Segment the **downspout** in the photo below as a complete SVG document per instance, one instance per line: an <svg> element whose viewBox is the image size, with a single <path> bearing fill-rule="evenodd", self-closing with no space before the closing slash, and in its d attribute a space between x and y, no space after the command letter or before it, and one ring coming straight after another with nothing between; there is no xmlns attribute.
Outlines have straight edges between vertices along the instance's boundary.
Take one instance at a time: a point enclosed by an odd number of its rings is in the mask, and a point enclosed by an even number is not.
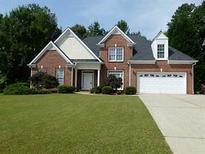
<svg viewBox="0 0 205 154"><path fill-rule="evenodd" d="M129 61L128 66L129 64L129 86L131 86L131 63Z"/></svg>
<svg viewBox="0 0 205 154"><path fill-rule="evenodd" d="M194 67L196 64L196 62L192 64L192 94L194 94Z"/></svg>
<svg viewBox="0 0 205 154"><path fill-rule="evenodd" d="M30 68L31 73L30 71L30 77L32 77L32 66L31 65L28 65ZM32 88L32 81L30 81L30 88Z"/></svg>

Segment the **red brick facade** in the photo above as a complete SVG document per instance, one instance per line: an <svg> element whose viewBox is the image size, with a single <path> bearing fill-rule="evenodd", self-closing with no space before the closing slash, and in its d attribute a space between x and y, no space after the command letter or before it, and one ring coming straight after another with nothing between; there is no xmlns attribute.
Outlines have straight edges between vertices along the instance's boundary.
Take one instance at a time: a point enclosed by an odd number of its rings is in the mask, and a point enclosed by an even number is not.
<svg viewBox="0 0 205 154"><path fill-rule="evenodd" d="M133 50L133 49L129 47L128 48L128 43L126 39L125 39L120 35L112 35L106 40L104 48L101 48L100 54L100 58L103 60L104 64L102 65L101 72L101 83L105 82L105 80L107 76L107 72L113 70L119 70L124 72L124 85L125 87L128 86L129 82L129 74L128 63L127 63L130 58L131 56L132 58ZM123 47L124 49L124 61L122 62L109 62L108 57L108 48L111 47L115 47L115 45L118 47Z"/></svg>
<svg viewBox="0 0 205 154"><path fill-rule="evenodd" d="M167 64L167 61L157 61L156 64L132 64L131 67L131 77L129 77L129 68L128 61L133 55L133 48L128 46L128 43L126 39L125 39L120 35L111 35L106 41L100 51L100 57L104 63L102 65L100 75L101 73L100 79L100 83L104 83L107 77L107 75L108 71L112 71L114 70L119 71L123 71L124 73L124 80L123 82L125 87L129 86L129 78L131 82L131 86L133 86L137 87L137 73L140 72L185 72L187 77L187 91L188 95L193 93L192 89L193 89L192 81L193 77L192 70L192 65L190 64L173 64L171 65ZM30 73L34 74L37 70L41 69L51 75L55 76L56 72L56 69L60 67L64 69L64 80L65 84L71 85L71 81L74 86L75 73L73 72L72 74L72 68L68 67L67 63L60 55L56 50L48 50L36 63L36 68L32 68L32 72ZM124 58L123 62L109 62L108 57L108 48L111 47L115 47L115 46L124 48ZM81 72L82 71L78 70L78 76L77 83L79 89L81 86ZM95 74L94 78L94 82L96 86L97 80L97 72L95 69L94 74Z"/></svg>
<svg viewBox="0 0 205 154"><path fill-rule="evenodd" d="M101 72L101 83L105 82L105 80L107 76L107 72L110 70L119 70L124 72L124 87L130 86L129 85L129 68L128 61L133 55L133 49L127 45L129 43L120 35L111 35L107 40L103 48L101 48L100 54L100 58L103 60L104 64L102 65ZM163 73L164 72L186 72L187 80L187 91L188 95L193 93L192 88L192 75L192 65L182 64L184 65L174 64L176 65L171 65L167 64L167 61L157 61L156 64L132 64L131 67L131 86L133 86L137 87L137 72L160 72L162 68ZM124 61L122 62L109 62L108 59L108 48L110 47L114 47L115 45L118 47L123 47L124 49Z"/></svg>
<svg viewBox="0 0 205 154"><path fill-rule="evenodd" d="M60 55L56 50L50 50L46 52L45 52L43 56L41 56L39 60L36 63L36 68L32 68L32 70L31 75L35 74L38 70L40 70L44 71L50 75L55 76L56 76L56 69L60 67L59 66L64 69L64 83L70 85L71 85L71 73L72 69L66 65L68 64L67 63Z"/></svg>

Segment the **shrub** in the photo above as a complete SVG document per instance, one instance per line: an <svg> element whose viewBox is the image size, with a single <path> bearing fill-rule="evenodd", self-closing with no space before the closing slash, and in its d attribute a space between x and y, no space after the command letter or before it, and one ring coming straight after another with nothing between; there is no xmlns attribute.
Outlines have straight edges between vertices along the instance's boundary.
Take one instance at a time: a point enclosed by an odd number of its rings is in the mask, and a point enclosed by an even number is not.
<svg viewBox="0 0 205 154"><path fill-rule="evenodd" d="M102 90L100 86L96 86L98 87L95 87L95 93L98 94L102 92Z"/></svg>
<svg viewBox="0 0 205 154"><path fill-rule="evenodd" d="M6 76L2 75L0 75L0 93L4 91L3 90L6 86L7 79Z"/></svg>
<svg viewBox="0 0 205 154"><path fill-rule="evenodd" d="M52 92L50 90L46 89L32 89L31 95L32 94L51 94Z"/></svg>
<svg viewBox="0 0 205 154"><path fill-rule="evenodd" d="M113 92L113 90L111 86L104 86L102 89L102 93L105 94L112 94Z"/></svg>
<svg viewBox="0 0 205 154"><path fill-rule="evenodd" d="M94 86L91 90L90 88L90 93L95 93L96 89Z"/></svg>
<svg viewBox="0 0 205 154"><path fill-rule="evenodd" d="M45 89L56 88L58 86L58 82L56 78L55 77L39 71L40 72L38 72L31 77L30 76L30 80L32 83L33 87L37 88L38 89L47 88Z"/></svg>
<svg viewBox="0 0 205 154"><path fill-rule="evenodd" d="M128 95L132 95L136 94L136 87L126 87L125 90L125 94Z"/></svg>
<svg viewBox="0 0 205 154"><path fill-rule="evenodd" d="M201 86L201 94L205 94L205 85L203 83Z"/></svg>
<svg viewBox="0 0 205 154"><path fill-rule="evenodd" d="M76 90L75 89L73 86L65 85L61 85L59 86L58 87L58 92L61 93L72 93Z"/></svg>
<svg viewBox="0 0 205 154"><path fill-rule="evenodd" d="M12 84L6 87L3 92L5 95L27 95L32 93L32 89L29 88L29 84L27 83L14 83L16 84Z"/></svg>
<svg viewBox="0 0 205 154"><path fill-rule="evenodd" d="M94 93L98 94L101 93L102 89L101 86L97 86L93 88L90 90L90 93Z"/></svg>

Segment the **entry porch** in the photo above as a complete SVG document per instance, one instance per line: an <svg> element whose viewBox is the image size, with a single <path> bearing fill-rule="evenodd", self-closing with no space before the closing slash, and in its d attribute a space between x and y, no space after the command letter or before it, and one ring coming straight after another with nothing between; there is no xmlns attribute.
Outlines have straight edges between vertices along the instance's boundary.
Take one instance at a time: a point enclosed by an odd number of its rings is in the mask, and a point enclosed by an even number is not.
<svg viewBox="0 0 205 154"><path fill-rule="evenodd" d="M97 63L77 63L74 69L74 85L77 89L84 90L89 90L96 86L99 86L100 84L100 74L101 64Z"/></svg>

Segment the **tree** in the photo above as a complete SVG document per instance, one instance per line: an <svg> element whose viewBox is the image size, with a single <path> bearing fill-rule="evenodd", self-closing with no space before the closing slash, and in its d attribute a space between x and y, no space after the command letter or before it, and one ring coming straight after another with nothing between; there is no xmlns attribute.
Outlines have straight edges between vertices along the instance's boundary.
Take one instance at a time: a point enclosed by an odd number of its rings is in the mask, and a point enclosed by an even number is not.
<svg viewBox="0 0 205 154"><path fill-rule="evenodd" d="M88 27L88 36L97 36L104 35L106 33L104 29L99 26L101 25L97 22L95 22L89 26Z"/></svg>
<svg viewBox="0 0 205 154"><path fill-rule="evenodd" d="M174 47L193 57L199 61L195 67L195 77L194 75L195 83L195 90L198 91L200 90L201 84L205 83L205 58L203 53L202 52L202 44L204 40L205 36L205 3L204 1L201 5L197 6L193 4L184 4L178 8L172 17L171 21L168 24L168 29L167 34L169 38L169 44Z"/></svg>
<svg viewBox="0 0 205 154"><path fill-rule="evenodd" d="M54 40L62 32L58 27L56 20L56 16L46 7L41 7L35 4L31 4L26 6L21 6L13 10L7 15L3 16L3 22L0 23L1 32L0 33L0 40L4 41L0 43L0 56L5 60L4 64L6 69L2 70L2 73L6 74L9 83L20 81L27 81L30 74L30 70L27 65L39 52L50 40Z"/></svg>
<svg viewBox="0 0 205 154"><path fill-rule="evenodd" d="M30 80L34 88L35 87L37 89L45 88L48 89L52 88L56 88L59 84L57 80L54 76L49 75L43 72L39 72L41 71L38 72L31 77L30 76Z"/></svg>
<svg viewBox="0 0 205 154"><path fill-rule="evenodd" d="M194 55L195 47L194 45L193 47L193 36L194 38L196 37L195 34L196 30L194 26L193 21L191 17L192 12L195 8L195 5L191 4L183 4L182 6L178 8L172 17L171 22L168 23L168 29L167 34L169 38L169 42L171 46L173 46L178 49L179 49L189 55Z"/></svg>
<svg viewBox="0 0 205 154"><path fill-rule="evenodd" d="M121 87L123 83L122 82L122 78L118 78L114 75L109 75L107 79L107 85L111 86L113 90L117 91L117 89Z"/></svg>
<svg viewBox="0 0 205 154"><path fill-rule="evenodd" d="M130 30L129 29L127 22L123 20L119 20L121 21L118 21L117 25L124 33L128 34Z"/></svg>
<svg viewBox="0 0 205 154"><path fill-rule="evenodd" d="M86 29L83 25L77 24L71 27L71 28L76 35L80 38L82 39L86 37L87 33L87 30Z"/></svg>

